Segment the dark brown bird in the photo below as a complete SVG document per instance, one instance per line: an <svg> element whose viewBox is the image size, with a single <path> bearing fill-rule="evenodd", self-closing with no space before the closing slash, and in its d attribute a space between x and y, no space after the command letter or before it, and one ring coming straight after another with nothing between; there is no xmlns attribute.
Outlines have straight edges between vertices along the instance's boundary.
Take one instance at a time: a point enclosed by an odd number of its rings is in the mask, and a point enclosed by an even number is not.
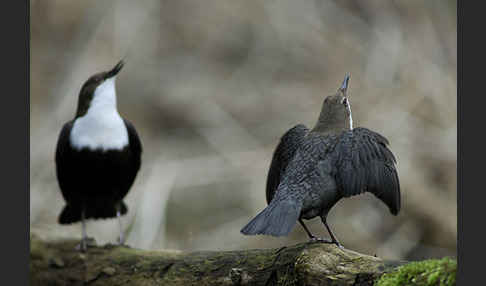
<svg viewBox="0 0 486 286"><path fill-rule="evenodd" d="M268 206L247 224L241 231L245 235L263 234L277 236L287 235L298 221L311 239L334 243L341 246L329 227L326 220L329 211L341 198L353 196L366 192L371 192L389 207L391 213L396 216L400 209L400 189L395 157L387 147L389 143L385 137L366 128L361 127L353 129L350 103L347 94L349 75L347 75L336 94L325 98L318 121L312 129L300 124L287 131L281 139L274 153L267 178L266 197ZM319 215L332 240L316 238L304 224L303 219L311 219Z"/></svg>

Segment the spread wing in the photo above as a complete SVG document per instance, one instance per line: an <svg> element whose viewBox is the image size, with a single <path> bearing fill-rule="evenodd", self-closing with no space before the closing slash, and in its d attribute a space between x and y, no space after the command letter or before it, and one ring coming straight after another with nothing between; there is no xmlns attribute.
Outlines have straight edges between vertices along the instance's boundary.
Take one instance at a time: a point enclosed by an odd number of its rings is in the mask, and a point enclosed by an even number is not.
<svg viewBox="0 0 486 286"><path fill-rule="evenodd" d="M367 191L372 193L386 204L389 208L391 213L395 215L399 212L401 203L399 179L395 165L396 161L395 157L387 147L389 143L386 138L377 133L365 128L356 128L352 130L344 132L340 137L334 151L337 169L336 180L339 190L344 197L356 195Z"/></svg>
<svg viewBox="0 0 486 286"><path fill-rule="evenodd" d="M284 172L289 162L293 157L296 151L302 143L305 136L309 131L307 127L301 124L295 126L286 132L282 137L273 155L272 161L270 166L267 178L266 195L267 203L270 203L278 186L280 183L281 176Z"/></svg>

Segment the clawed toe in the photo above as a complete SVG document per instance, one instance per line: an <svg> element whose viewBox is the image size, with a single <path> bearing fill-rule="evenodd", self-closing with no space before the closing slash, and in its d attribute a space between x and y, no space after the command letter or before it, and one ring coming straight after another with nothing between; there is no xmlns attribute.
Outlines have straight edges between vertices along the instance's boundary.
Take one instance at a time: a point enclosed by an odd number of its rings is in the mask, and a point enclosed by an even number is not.
<svg viewBox="0 0 486 286"><path fill-rule="evenodd" d="M96 240L92 237L86 237L86 238L81 240L81 242L77 245L76 245L75 249L82 252L86 252L88 247L92 247L97 245Z"/></svg>
<svg viewBox="0 0 486 286"><path fill-rule="evenodd" d="M79 244L75 246L75 250L83 252L86 252L87 248L86 250L86 245L81 242L80 244L79 242Z"/></svg>
<svg viewBox="0 0 486 286"><path fill-rule="evenodd" d="M344 248L339 242L335 240L336 241L329 241L329 243L334 244L339 248L341 249L345 249Z"/></svg>
<svg viewBox="0 0 486 286"><path fill-rule="evenodd" d="M340 242L330 240L328 239L316 237L311 237L310 240L310 242L317 242L329 244L335 244L338 248L343 249L345 248L339 243Z"/></svg>
<svg viewBox="0 0 486 286"><path fill-rule="evenodd" d="M333 242L329 240L324 238L313 237L309 239L311 240L309 241L314 242L329 243L333 243Z"/></svg>

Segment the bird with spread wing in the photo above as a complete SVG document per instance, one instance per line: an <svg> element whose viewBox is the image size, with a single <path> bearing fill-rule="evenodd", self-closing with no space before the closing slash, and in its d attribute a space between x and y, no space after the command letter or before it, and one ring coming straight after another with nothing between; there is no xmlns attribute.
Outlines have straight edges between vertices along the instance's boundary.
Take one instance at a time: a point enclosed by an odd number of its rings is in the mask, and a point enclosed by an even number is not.
<svg viewBox="0 0 486 286"><path fill-rule="evenodd" d="M385 137L364 127L353 128L350 103L347 94L349 74L347 74L337 93L325 98L318 121L312 129L300 124L287 131L281 139L274 153L267 178L266 195L268 206L240 230L245 235L262 234L276 236L285 236L290 232L298 221L303 227L310 239L341 245L329 227L326 218L331 208L342 198L370 192L386 204L393 215L397 215L400 210L400 188L395 156L388 148L389 142ZM330 240L315 237L304 224L303 219L310 219L319 216L330 235Z"/></svg>

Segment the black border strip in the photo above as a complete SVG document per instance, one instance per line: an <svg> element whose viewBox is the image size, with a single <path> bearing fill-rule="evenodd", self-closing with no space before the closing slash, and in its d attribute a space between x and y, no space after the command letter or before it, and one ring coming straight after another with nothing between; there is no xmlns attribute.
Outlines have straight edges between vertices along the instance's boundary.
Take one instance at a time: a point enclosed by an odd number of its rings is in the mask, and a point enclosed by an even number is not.
<svg viewBox="0 0 486 286"><path fill-rule="evenodd" d="M30 36L29 15L30 1L6 1L2 7L0 21L0 33L2 37L1 53L2 57L1 78L2 91L1 98L0 127L2 131L0 139L2 153L0 166L2 167L1 201L0 216L2 220L1 228L2 262L2 285L29 285L29 201L30 195L29 186L29 158L30 154L29 141L29 115L30 111L29 100L30 79L29 66L30 55L29 44Z"/></svg>

